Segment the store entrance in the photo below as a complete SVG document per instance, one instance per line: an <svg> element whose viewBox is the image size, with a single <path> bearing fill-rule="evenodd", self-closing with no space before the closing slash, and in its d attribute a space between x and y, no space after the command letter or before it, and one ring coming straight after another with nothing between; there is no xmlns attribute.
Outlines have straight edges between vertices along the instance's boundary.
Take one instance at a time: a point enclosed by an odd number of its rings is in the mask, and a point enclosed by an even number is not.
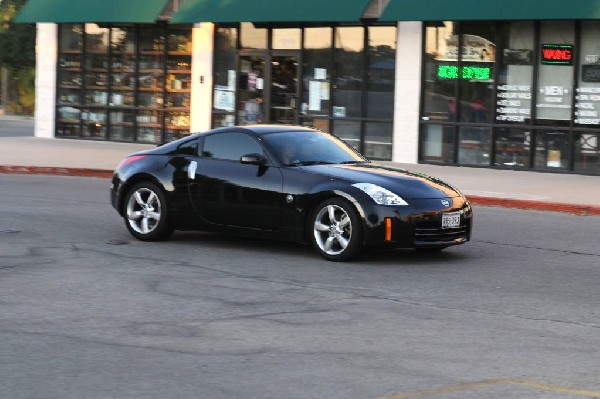
<svg viewBox="0 0 600 399"><path fill-rule="evenodd" d="M240 56L238 95L239 99L237 113L238 124L242 125L268 123L285 124L298 124L298 104L299 55L294 53L278 53L270 55L262 54Z"/></svg>

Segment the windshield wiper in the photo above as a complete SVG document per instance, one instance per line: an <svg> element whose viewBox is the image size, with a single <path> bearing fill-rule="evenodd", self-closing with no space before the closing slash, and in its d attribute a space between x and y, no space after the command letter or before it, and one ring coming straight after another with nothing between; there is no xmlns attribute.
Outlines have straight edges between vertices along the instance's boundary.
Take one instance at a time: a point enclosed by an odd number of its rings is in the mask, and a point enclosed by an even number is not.
<svg viewBox="0 0 600 399"><path fill-rule="evenodd" d="M332 162L324 161L318 161L314 160L316 161L299 161L289 164L289 166L304 166L319 165L332 164Z"/></svg>
<svg viewBox="0 0 600 399"><path fill-rule="evenodd" d="M352 164L367 163L371 161L369 161L353 160L351 161L346 161L338 163L340 164Z"/></svg>

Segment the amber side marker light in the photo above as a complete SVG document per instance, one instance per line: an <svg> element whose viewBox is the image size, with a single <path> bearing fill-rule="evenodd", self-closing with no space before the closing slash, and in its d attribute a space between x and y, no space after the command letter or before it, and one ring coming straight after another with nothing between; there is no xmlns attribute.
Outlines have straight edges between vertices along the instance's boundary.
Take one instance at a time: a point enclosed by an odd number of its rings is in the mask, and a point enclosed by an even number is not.
<svg viewBox="0 0 600 399"><path fill-rule="evenodd" d="M385 218L385 241L391 241L392 239L392 218Z"/></svg>

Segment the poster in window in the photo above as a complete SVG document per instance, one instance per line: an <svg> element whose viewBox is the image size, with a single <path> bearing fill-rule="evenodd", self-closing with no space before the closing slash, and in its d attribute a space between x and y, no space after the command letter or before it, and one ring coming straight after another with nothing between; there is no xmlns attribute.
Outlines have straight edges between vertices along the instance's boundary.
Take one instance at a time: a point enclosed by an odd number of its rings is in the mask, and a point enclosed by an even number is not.
<svg viewBox="0 0 600 399"><path fill-rule="evenodd" d="M583 82L589 82L596 83L600 82L600 65L582 65L582 69L581 78Z"/></svg>
<svg viewBox="0 0 600 399"><path fill-rule="evenodd" d="M220 110L231 112L235 111L234 110L235 102L235 95L233 91L220 90L216 89L214 92L214 108Z"/></svg>
<svg viewBox="0 0 600 399"><path fill-rule="evenodd" d="M321 82L319 81L311 80L309 84L309 111L321 111Z"/></svg>
<svg viewBox="0 0 600 399"><path fill-rule="evenodd" d="M314 78L317 80L325 80L327 75L327 69L323 68L315 68L314 74Z"/></svg>
<svg viewBox="0 0 600 399"><path fill-rule="evenodd" d="M504 49L503 55L504 57L504 64L509 65L532 65L533 61L532 50L526 49Z"/></svg>

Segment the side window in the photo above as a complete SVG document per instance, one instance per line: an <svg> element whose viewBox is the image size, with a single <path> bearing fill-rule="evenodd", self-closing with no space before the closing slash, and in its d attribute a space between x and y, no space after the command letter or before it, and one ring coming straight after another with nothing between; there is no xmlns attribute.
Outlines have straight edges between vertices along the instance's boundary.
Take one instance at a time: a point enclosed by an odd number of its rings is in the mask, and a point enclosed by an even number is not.
<svg viewBox="0 0 600 399"><path fill-rule="evenodd" d="M179 155L195 155L197 154L197 150L198 140L194 139L181 144L177 148L176 153Z"/></svg>
<svg viewBox="0 0 600 399"><path fill-rule="evenodd" d="M243 133L235 133L218 133L205 137L204 146L201 156L227 160L239 161L242 156L253 153L263 154L262 146L253 138Z"/></svg>

